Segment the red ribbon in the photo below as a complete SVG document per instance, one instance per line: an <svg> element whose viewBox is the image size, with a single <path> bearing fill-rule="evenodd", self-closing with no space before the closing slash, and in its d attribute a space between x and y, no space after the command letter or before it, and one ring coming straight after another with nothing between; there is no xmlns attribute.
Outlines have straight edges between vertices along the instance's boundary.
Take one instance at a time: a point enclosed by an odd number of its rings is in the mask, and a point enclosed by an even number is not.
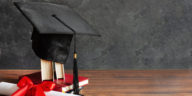
<svg viewBox="0 0 192 96"><path fill-rule="evenodd" d="M33 83L28 77L24 76L18 83L17 86L20 88L10 96L46 96L44 93L44 91L49 91L53 90L54 86L55 88L55 83L54 83L50 81L43 81L41 84L35 85Z"/></svg>

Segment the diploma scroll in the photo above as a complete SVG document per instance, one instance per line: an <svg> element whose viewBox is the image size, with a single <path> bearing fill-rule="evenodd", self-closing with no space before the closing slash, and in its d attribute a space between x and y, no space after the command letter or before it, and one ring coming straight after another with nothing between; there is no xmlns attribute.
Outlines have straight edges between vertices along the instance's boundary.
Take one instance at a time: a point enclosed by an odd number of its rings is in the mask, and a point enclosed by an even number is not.
<svg viewBox="0 0 192 96"><path fill-rule="evenodd" d="M0 82L0 95L4 95L9 96L14 93L14 92L18 90L17 84L10 83L6 82ZM45 92L46 96L78 96L80 95L69 94L55 91L48 91L50 92Z"/></svg>

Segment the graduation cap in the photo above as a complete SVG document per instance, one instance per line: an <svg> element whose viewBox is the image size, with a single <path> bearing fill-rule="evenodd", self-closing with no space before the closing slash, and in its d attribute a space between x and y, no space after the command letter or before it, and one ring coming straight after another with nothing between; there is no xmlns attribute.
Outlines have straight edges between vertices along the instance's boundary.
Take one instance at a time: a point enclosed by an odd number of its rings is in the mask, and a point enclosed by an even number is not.
<svg viewBox="0 0 192 96"><path fill-rule="evenodd" d="M33 26L34 29L32 35L32 45L33 49L37 56L41 58L46 60L50 60L56 62L65 63L69 54L70 47L72 39L73 37L74 41L74 60L73 73L74 77L73 81L74 91L75 94L79 94L78 73L77 61L76 42L76 35L84 35L101 36L94 30L93 30L91 26L82 18L78 14L68 7L67 6L49 3L31 2L15 2L14 4L18 9L26 18Z"/></svg>

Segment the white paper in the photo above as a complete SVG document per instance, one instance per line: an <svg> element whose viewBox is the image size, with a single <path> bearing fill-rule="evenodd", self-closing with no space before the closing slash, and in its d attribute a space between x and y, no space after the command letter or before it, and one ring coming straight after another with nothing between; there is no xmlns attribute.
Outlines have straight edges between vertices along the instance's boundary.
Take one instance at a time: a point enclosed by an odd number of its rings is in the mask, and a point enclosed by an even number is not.
<svg viewBox="0 0 192 96"><path fill-rule="evenodd" d="M0 94L4 95L8 95L9 96L15 92L18 88L16 84L4 82L1 82L0 85Z"/></svg>
<svg viewBox="0 0 192 96"><path fill-rule="evenodd" d="M0 82L0 93L1 95L5 95L9 96L15 92L17 89L18 91L18 88L16 84L5 82ZM55 91L51 91L49 92L45 92L46 96L80 96L78 95L77 95L65 93Z"/></svg>
<svg viewBox="0 0 192 96"><path fill-rule="evenodd" d="M80 95L69 94L55 91L51 91L49 92L45 92L46 96L78 96Z"/></svg>

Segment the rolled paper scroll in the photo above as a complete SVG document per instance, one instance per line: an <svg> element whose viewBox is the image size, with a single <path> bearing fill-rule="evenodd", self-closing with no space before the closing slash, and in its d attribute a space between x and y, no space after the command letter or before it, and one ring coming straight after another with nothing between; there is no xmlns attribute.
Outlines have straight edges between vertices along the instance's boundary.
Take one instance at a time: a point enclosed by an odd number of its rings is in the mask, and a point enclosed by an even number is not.
<svg viewBox="0 0 192 96"><path fill-rule="evenodd" d="M17 84L5 82L0 82L0 95L4 95L9 96L13 94L13 93L19 89L17 86ZM46 96L80 96L78 95L77 95L65 93L54 91L48 91L50 92L45 92Z"/></svg>
<svg viewBox="0 0 192 96"><path fill-rule="evenodd" d="M18 91L18 88L16 84L4 82L1 82L0 85L0 93L1 95L5 95L9 96L15 92L17 89Z"/></svg>

